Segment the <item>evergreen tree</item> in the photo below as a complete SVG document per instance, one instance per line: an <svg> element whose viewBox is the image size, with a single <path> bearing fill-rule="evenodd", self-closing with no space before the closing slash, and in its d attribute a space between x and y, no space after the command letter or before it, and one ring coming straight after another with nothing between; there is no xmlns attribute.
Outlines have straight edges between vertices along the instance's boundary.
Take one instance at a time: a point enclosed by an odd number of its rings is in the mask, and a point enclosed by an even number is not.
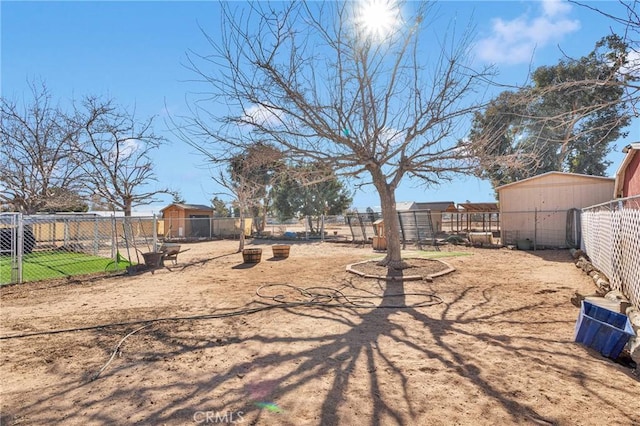
<svg viewBox="0 0 640 426"><path fill-rule="evenodd" d="M500 162L489 162L483 165L480 175L491 180L495 187L549 171L562 171L603 176L610 163L605 159L611 149L611 143L627 134L621 130L631 122L622 99L623 89L617 82L619 71L627 62L627 46L618 36L612 35L601 39L590 54L577 60L563 60L553 66L544 66L535 70L532 76L533 85L514 92L503 92L481 113L476 113L470 139L488 140L489 154L502 158Z"/></svg>
<svg viewBox="0 0 640 426"><path fill-rule="evenodd" d="M341 181L340 182L332 171L326 171L322 172L326 177L313 182L308 182L308 176L318 176L319 167L316 165L294 166L287 171L285 177L278 181L273 188L273 209L279 219L283 221L296 217L301 219L306 217L312 233L317 232L318 224L314 226L313 219L318 219L322 215L334 215L343 213L351 204L352 198Z"/></svg>

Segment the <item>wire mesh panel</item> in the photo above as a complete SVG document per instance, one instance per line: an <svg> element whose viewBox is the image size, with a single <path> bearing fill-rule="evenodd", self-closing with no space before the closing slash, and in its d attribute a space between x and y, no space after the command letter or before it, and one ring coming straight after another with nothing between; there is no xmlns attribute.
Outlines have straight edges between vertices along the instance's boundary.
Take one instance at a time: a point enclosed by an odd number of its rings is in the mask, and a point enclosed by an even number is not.
<svg viewBox="0 0 640 426"><path fill-rule="evenodd" d="M501 243L507 245L516 245L525 240L529 240L535 248L566 248L574 244L573 240L579 238L574 228L575 218L568 222L567 218L570 213L568 210L535 210L533 211L503 212L501 215ZM567 236L570 236L570 241L567 240Z"/></svg>
<svg viewBox="0 0 640 426"><path fill-rule="evenodd" d="M398 212L400 227L400 233L403 243L413 242L418 244L427 243L435 246L435 233L430 210L415 210L413 211Z"/></svg>
<svg viewBox="0 0 640 426"><path fill-rule="evenodd" d="M607 203L583 209L582 214L582 248L590 258L594 266L607 276L613 288L624 293L636 307L640 307L640 196L617 200Z"/></svg>
<svg viewBox="0 0 640 426"><path fill-rule="evenodd" d="M351 231L353 241L363 242L368 240L368 238L373 237L375 234L373 223L377 218L375 217L368 217L371 215L365 214L354 213L346 215L346 221Z"/></svg>
<svg viewBox="0 0 640 426"><path fill-rule="evenodd" d="M52 279L78 275L122 271L133 264L144 262L142 253L155 250L157 244L156 237L156 222L154 218L122 218L81 215L48 215L26 216L16 214L0 216L0 226L2 234L2 254L0 258L0 284L16 283Z"/></svg>
<svg viewBox="0 0 640 426"><path fill-rule="evenodd" d="M0 217L0 284L18 282L19 277L17 248L18 248L18 214L2 214Z"/></svg>

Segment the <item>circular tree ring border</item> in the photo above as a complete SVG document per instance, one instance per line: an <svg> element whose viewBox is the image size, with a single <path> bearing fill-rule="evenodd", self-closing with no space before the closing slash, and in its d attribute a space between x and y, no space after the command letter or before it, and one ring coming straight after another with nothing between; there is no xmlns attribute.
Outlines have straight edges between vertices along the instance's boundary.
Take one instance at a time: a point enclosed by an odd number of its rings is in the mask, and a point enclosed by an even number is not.
<svg viewBox="0 0 640 426"><path fill-rule="evenodd" d="M446 268L444 270L424 276L420 275L414 275L404 276L400 278L380 275L367 274L354 269L356 265L377 261L375 260L366 260L347 265L346 270L359 276L365 278L372 278L386 280L408 281L423 280L430 282L435 278L454 272L456 269L444 261L437 259L415 258L407 258L407 259L436 261L442 263Z"/></svg>

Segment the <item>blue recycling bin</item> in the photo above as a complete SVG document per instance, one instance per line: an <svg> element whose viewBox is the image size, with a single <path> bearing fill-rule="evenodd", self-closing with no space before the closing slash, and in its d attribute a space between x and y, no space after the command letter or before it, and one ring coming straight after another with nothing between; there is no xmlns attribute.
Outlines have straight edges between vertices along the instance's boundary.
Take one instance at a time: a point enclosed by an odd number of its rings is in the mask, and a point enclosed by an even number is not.
<svg viewBox="0 0 640 426"><path fill-rule="evenodd" d="M581 307L580 314L576 323L574 335L574 340L599 352L604 356L613 359L617 359L630 337L636 335L627 316L593 304L583 300Z"/></svg>

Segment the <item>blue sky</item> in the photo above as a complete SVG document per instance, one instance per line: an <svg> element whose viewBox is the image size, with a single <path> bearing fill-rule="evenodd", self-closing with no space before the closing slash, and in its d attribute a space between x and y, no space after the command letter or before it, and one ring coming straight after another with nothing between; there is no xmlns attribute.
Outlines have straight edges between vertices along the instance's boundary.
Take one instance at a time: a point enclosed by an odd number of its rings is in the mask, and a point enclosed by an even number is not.
<svg viewBox="0 0 640 426"><path fill-rule="evenodd" d="M89 94L111 97L143 118L156 115L155 130L170 141L154 155L159 185L178 190L189 203L208 204L214 193L219 192L201 158L166 129L164 119L168 111L177 115L186 113L185 94L202 89L192 81L196 76L184 66L187 49L206 54L210 49L200 31L199 25L214 37L220 22L217 2L187 2L165 1L118 2L68 1L63 2L0 1L1 30L1 95L16 100L28 95L27 80L35 78L44 80L55 98L62 104ZM614 22L589 10L562 1L444 1L439 4L443 25L453 18L464 25L471 17L475 26L477 63L495 63L500 73L498 80L506 84L525 83L529 69L543 65L553 65L565 54L576 57L589 54L595 42L616 26ZM462 177L455 182L427 189L407 181L397 192L397 201L429 201L480 202L493 201L493 191L489 182ZM624 145L640 139L640 124L637 118L628 129L630 136L618 142L616 152L609 157L614 162L609 171L611 177L623 157L620 151ZM355 193L354 206L361 209L380 205L377 195L370 189ZM620 9L617 1L589 1L593 5L615 13ZM167 196L159 205L140 209L156 211L171 200Z"/></svg>

